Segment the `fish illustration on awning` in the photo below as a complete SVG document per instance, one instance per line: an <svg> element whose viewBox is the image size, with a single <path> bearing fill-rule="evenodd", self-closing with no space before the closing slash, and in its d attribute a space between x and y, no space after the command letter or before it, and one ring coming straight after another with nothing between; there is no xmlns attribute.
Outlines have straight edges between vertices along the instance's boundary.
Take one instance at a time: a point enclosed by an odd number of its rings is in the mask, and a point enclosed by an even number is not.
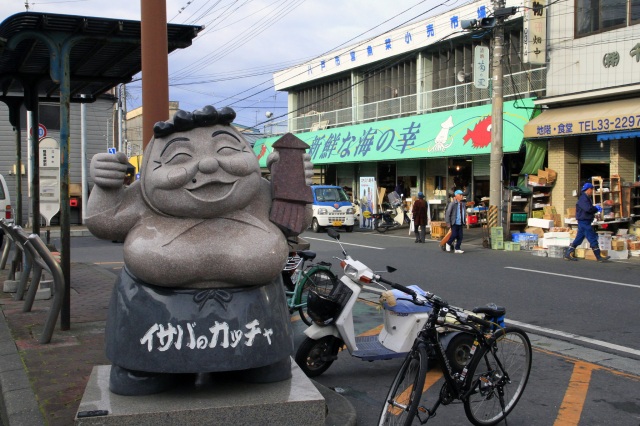
<svg viewBox="0 0 640 426"><path fill-rule="evenodd" d="M482 148L486 147L490 144L491 140L491 131L492 117L489 115L481 120L475 125L473 129L467 129L467 133L463 138L465 144L471 139L473 148Z"/></svg>

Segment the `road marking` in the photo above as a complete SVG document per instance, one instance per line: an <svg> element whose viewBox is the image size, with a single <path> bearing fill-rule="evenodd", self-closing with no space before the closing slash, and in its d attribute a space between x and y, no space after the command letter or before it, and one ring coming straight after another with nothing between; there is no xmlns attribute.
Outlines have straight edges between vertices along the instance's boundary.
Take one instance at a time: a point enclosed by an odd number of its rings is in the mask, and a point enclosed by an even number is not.
<svg viewBox="0 0 640 426"><path fill-rule="evenodd" d="M553 335L580 341L607 348L623 352L640 356L640 350L637 350L603 341L598 340L585 337L571 333L568 333L557 330L537 326L524 323L510 319L506 319L507 323L522 327L530 330L542 332Z"/></svg>
<svg viewBox="0 0 640 426"><path fill-rule="evenodd" d="M117 264L117 265L125 263L122 261L113 261L111 262L94 262L94 264L99 265L104 265Z"/></svg>
<svg viewBox="0 0 640 426"><path fill-rule="evenodd" d="M573 372L566 390L564 398L559 410L558 415L553 426L567 426L578 425L580 418L586 399L591 377L593 366L587 363L578 361L574 365Z"/></svg>
<svg viewBox="0 0 640 426"><path fill-rule="evenodd" d="M636 288L640 288L640 285L636 285L630 284L611 281L595 279L585 277L581 277L570 275L541 271L522 268L512 267L505 267L505 269L510 269L523 271L550 275L559 276L567 278L597 282L616 285Z"/></svg>
<svg viewBox="0 0 640 426"><path fill-rule="evenodd" d="M341 242L343 246L344 245L368 248L380 250L385 250L385 248L362 245L349 243ZM304 236L306 237L302 237L306 240L312 240L321 241L325 242L339 244L333 240L317 238L310 237Z"/></svg>

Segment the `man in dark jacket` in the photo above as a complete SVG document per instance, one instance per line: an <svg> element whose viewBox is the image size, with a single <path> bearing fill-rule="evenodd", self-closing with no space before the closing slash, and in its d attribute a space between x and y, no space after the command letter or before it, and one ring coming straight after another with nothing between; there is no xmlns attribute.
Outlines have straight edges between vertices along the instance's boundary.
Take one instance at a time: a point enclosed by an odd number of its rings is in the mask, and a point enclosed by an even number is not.
<svg viewBox="0 0 640 426"><path fill-rule="evenodd" d="M447 205L445 216L446 225L451 229L451 235L446 244L446 250L450 252L455 249L455 254L461 254L465 252L461 248L461 244L463 237L463 229L466 222L466 204L463 200L463 191L457 189L454 194L454 200Z"/></svg>
<svg viewBox="0 0 640 426"><path fill-rule="evenodd" d="M418 192L418 199L413 203L412 212L412 216L414 224L414 230L416 238L415 243L424 243L425 241L426 230L427 220L427 204L425 200L425 196L423 192Z"/></svg>
<svg viewBox="0 0 640 426"><path fill-rule="evenodd" d="M593 229L592 224L595 214L602 211L601 206L594 206L592 202L593 185L590 183L585 183L582 188L580 196L576 205L576 218L578 222L578 233L574 240L566 250L564 256L564 260L578 260L575 256L575 250L582 242L586 237L589 242L592 250L598 262L605 262L611 257L602 255L598 243L597 235Z"/></svg>

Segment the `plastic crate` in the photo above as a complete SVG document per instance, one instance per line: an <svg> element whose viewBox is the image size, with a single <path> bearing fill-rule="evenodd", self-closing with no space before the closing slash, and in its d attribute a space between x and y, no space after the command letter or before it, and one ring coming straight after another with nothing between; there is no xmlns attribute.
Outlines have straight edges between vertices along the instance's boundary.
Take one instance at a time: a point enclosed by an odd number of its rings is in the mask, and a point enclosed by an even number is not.
<svg viewBox="0 0 640 426"><path fill-rule="evenodd" d="M549 246L547 251L548 253L548 257L553 258L562 258L567 247L568 246Z"/></svg>
<svg viewBox="0 0 640 426"><path fill-rule="evenodd" d="M535 256L543 257L547 257L548 253L547 254L547 249L536 249L531 251L531 253Z"/></svg>
<svg viewBox="0 0 640 426"><path fill-rule="evenodd" d="M528 216L527 213L511 213L511 222L514 223L526 223L527 221Z"/></svg>

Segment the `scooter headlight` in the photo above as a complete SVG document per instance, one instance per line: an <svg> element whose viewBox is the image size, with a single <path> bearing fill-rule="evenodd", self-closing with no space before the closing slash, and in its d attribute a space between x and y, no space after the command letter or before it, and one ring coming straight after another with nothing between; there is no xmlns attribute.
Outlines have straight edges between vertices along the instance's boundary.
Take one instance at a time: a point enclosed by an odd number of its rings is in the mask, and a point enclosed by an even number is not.
<svg viewBox="0 0 640 426"><path fill-rule="evenodd" d="M345 269L344 267L344 272L348 277L354 281L358 281L358 270L354 267L350 265L346 265Z"/></svg>

